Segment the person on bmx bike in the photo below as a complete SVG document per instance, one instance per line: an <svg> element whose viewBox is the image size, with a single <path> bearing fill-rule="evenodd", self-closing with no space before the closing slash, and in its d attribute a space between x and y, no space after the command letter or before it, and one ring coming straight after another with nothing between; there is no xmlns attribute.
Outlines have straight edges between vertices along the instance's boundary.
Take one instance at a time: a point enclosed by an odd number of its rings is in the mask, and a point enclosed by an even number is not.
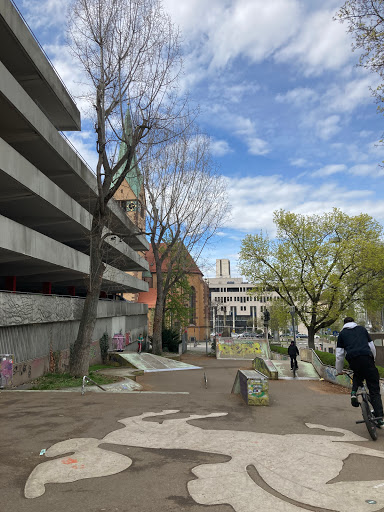
<svg viewBox="0 0 384 512"><path fill-rule="evenodd" d="M289 347L288 348L288 355L290 356L291 364L291 370L293 370L295 364L295 368L298 369L297 359L297 355L299 355L299 351L294 341L291 341L291 343Z"/></svg>
<svg viewBox="0 0 384 512"><path fill-rule="evenodd" d="M346 317L344 320L344 325L338 337L336 351L336 367L337 375L343 374L344 358L346 358L353 373L352 389L351 394L351 404L355 407L359 406L357 395L358 388L362 385L365 379L369 392L370 398L374 411L376 417L383 417L383 407L380 392L380 387L379 374L375 365L376 349L374 344L367 330L362 326L357 325L352 317ZM381 419L376 422L379 428L384 427L384 421Z"/></svg>

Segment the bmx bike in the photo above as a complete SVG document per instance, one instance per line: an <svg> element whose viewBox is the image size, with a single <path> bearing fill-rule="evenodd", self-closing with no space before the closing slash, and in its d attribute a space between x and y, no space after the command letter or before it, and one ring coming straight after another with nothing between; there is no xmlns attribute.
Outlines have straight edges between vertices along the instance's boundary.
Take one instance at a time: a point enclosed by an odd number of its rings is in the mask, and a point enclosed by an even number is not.
<svg viewBox="0 0 384 512"><path fill-rule="evenodd" d="M362 399L359 402L363 418L363 420L356 421L356 425L357 424L365 423L367 429L370 436L373 440L377 440L378 437L377 432L377 421L384 419L381 417L375 417L374 410L370 398L369 392L364 381L362 386L359 389L356 395ZM353 371L348 370L342 371L352 380Z"/></svg>
<svg viewBox="0 0 384 512"><path fill-rule="evenodd" d="M296 376L296 375L298 368L297 361L295 360L292 361L292 366L293 378L297 377Z"/></svg>

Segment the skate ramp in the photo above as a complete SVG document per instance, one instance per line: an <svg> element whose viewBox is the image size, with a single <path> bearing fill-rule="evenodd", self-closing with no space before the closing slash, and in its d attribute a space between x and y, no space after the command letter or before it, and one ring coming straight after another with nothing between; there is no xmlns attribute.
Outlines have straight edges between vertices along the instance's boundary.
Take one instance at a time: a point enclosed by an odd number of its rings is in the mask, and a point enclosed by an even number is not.
<svg viewBox="0 0 384 512"><path fill-rule="evenodd" d="M298 368L295 379L302 380L319 380L319 377L312 364L310 363L298 360ZM290 364L290 361L278 360L273 360L273 363L277 370L278 374L278 379L283 379L287 380L294 379Z"/></svg>
<svg viewBox="0 0 384 512"><path fill-rule="evenodd" d="M246 341L242 340L238 341L231 338L216 338L216 359L229 359L252 360L257 357L261 357L267 359L271 359L271 355L268 341L261 339L250 339Z"/></svg>
<svg viewBox="0 0 384 512"><path fill-rule="evenodd" d="M122 363L131 365L131 366L144 371L144 373L153 372L200 369L200 367L191 365L163 357L147 353L137 354L139 353L116 353L123 360Z"/></svg>

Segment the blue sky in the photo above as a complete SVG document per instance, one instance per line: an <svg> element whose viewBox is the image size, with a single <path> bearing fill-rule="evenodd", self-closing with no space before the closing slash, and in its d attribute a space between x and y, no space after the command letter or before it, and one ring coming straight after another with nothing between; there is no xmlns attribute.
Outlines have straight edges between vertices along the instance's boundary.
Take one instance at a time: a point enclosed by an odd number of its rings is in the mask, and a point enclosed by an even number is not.
<svg viewBox="0 0 384 512"><path fill-rule="evenodd" d="M384 147L378 144L383 132L384 117L378 113L369 88L377 86L379 77L355 66L359 56L351 51L351 37L346 33L347 27L331 19L343 2L332 0L269 0L163 0L166 8L183 31L185 72L181 85L201 107L200 126L212 139L212 148L216 164L227 180L231 216L205 255L203 268L207 276L214 275L215 258L229 258L236 275L236 261L242 238L248 233L263 231L274 235L273 211L281 208L303 214L320 213L337 207L349 214L368 213L384 224L383 169L379 166L384 159ZM79 93L81 76L65 46L65 14L62 0L14 0L74 97ZM83 112L83 132L67 134L80 152L92 166L95 162L93 133Z"/></svg>

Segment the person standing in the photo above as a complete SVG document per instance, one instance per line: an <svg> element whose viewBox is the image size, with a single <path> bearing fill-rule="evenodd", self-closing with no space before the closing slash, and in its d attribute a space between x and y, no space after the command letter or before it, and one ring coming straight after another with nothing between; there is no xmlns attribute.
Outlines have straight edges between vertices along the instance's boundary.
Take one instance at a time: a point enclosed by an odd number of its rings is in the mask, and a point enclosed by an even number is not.
<svg viewBox="0 0 384 512"><path fill-rule="evenodd" d="M374 344L367 330L362 326L357 325L352 317L346 317L344 320L344 325L338 337L336 351L336 370L338 375L342 374L345 356L353 373L353 378L351 396L351 404L355 407L359 406L357 395L358 388L365 380L368 388L371 402L374 409L375 417L383 418L383 407L380 392L380 379L378 371L375 365L376 349ZM384 425L383 419L377 421L379 428Z"/></svg>
<svg viewBox="0 0 384 512"><path fill-rule="evenodd" d="M295 368L298 369L297 359L297 355L299 355L299 351L294 341L291 341L291 343L289 347L288 348L288 353L290 357L291 361L291 369L292 371L295 364Z"/></svg>
<svg viewBox="0 0 384 512"><path fill-rule="evenodd" d="M138 342L138 353L141 354L142 348L143 337L141 333L140 334L137 340Z"/></svg>

